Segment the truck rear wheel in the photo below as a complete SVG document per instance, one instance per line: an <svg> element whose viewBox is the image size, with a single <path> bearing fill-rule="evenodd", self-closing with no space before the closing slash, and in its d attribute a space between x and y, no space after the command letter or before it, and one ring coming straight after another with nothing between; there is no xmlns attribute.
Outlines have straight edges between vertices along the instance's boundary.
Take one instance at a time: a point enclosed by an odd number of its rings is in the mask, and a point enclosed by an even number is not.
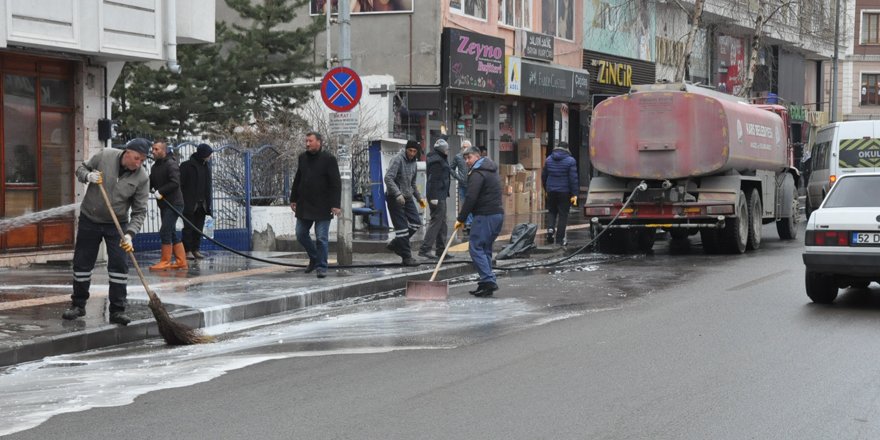
<svg viewBox="0 0 880 440"><path fill-rule="evenodd" d="M744 191L740 191L737 201L736 214L734 218L728 220L726 226L721 233L722 242L725 252L733 254L743 254L747 249L749 230L748 213L749 209Z"/></svg>
<svg viewBox="0 0 880 440"><path fill-rule="evenodd" d="M762 239L762 215L763 207L761 201L760 193L757 189L753 189L748 200L748 230L747 249L752 250L759 249Z"/></svg>
<svg viewBox="0 0 880 440"><path fill-rule="evenodd" d="M777 232L781 240L792 240L797 238L798 228L799 212L798 201L797 197L793 197L791 201L792 206L791 209L791 215L780 219L776 222ZM806 214L809 218L809 213Z"/></svg>

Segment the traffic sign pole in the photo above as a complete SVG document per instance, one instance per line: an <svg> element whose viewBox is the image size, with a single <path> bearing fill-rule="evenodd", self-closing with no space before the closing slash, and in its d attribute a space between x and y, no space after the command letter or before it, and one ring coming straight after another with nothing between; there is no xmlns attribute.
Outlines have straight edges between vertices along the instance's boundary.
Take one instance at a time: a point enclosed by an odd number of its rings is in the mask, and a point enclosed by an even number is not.
<svg viewBox="0 0 880 440"><path fill-rule="evenodd" d="M353 237L352 184L351 157L343 135L338 152L341 180L341 207L342 214L337 223L337 261L343 265L350 265L353 261ZM338 0L340 24L340 45L339 56L343 68L349 69L351 61L350 50L350 0ZM352 106L356 105L362 91L362 85L357 85L357 95ZM360 83L360 79L351 71L353 79Z"/></svg>

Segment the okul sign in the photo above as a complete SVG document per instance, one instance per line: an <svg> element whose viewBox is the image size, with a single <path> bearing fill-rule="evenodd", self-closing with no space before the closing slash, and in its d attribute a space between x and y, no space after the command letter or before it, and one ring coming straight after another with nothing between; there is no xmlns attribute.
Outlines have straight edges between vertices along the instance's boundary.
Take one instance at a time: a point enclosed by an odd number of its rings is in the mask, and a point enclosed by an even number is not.
<svg viewBox="0 0 880 440"><path fill-rule="evenodd" d="M504 65L505 45L503 39L457 29L445 28L443 39L443 49L444 57L443 81L447 88L496 93L504 93Z"/></svg>

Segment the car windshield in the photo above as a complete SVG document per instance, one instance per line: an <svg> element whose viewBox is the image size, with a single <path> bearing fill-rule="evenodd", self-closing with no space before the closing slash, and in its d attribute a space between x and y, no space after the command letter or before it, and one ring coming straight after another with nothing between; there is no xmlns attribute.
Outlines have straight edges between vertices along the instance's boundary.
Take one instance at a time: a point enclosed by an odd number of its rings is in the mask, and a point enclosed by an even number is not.
<svg viewBox="0 0 880 440"><path fill-rule="evenodd" d="M869 176L856 176L844 178L837 182L822 206L824 208L857 207L880 207L880 176L876 175Z"/></svg>

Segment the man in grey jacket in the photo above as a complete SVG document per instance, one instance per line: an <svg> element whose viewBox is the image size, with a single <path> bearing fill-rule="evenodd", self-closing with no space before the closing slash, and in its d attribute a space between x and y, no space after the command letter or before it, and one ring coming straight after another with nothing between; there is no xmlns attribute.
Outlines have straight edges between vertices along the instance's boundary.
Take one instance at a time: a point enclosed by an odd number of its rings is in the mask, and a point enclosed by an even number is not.
<svg viewBox="0 0 880 440"><path fill-rule="evenodd" d="M107 249L109 286L109 322L127 326L131 319L124 313L126 307L128 268L125 253L134 251L131 238L140 230L144 222L149 194L149 175L142 165L151 148L151 142L140 137L127 142L124 150L109 148L100 151L77 168L76 177L81 183L90 183L81 204L73 260L73 290L71 308L65 311L62 316L65 320L72 320L85 315L85 306L88 299L92 272L97 258L100 244L104 241ZM120 237L98 185L103 185L107 192L114 212L125 234Z"/></svg>
<svg viewBox="0 0 880 440"><path fill-rule="evenodd" d="M386 189L386 200L389 213L394 228L393 237L387 248L402 257L402 264L406 266L415 266L419 264L412 256L410 239L422 225L416 202L424 209L427 204L419 192L416 186L417 161L420 150L418 142L412 140L407 142L406 147L396 156L392 159L384 177L384 182Z"/></svg>

